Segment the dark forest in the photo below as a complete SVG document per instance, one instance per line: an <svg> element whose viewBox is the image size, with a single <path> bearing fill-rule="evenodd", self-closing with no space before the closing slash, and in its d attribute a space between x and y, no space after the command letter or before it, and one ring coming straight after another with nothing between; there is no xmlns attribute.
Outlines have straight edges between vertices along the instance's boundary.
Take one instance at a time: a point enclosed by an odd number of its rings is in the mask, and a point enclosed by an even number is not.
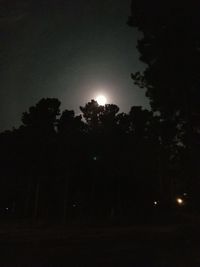
<svg viewBox="0 0 200 267"><path fill-rule="evenodd" d="M140 107L132 107L128 114L119 113L119 107L113 104L99 105L94 99L81 108L82 115L76 116L73 110L64 110L60 115L60 100L47 98L41 100L22 115L22 125L17 129L1 133L1 156L2 168L1 191L2 215L18 218L50 219L64 221L74 220L83 221L92 220L129 219L136 220L142 216L146 221L148 217L161 215L165 211L176 210L178 197L183 198L183 202L178 209L196 209L195 204L198 200L198 195L192 188L192 182L187 175L190 171L187 163L188 157L186 141L186 126L176 118L172 121L164 118Z"/></svg>
<svg viewBox="0 0 200 267"><path fill-rule="evenodd" d="M120 111L120 107L113 103L101 105L93 99L79 107L79 114L70 109L61 109L61 100L46 95L39 101L22 113L20 126L0 133L1 162L0 195L0 247L3 252L7 248L14 248L13 256L30 259L32 251L51 262L49 256L57 263L76 262L80 267L83 258L88 266L159 266L185 266L198 267L200 262L199 252L200 194L200 65L200 4L196 1L160 1L132 0L130 15L127 19L127 27L136 28L141 34L137 42L137 49L140 55L140 60L146 67L143 71L139 70L130 74L133 85L145 91L150 103L150 108L134 105L126 113ZM44 7L50 5L44 0ZM60 6L65 1L58 1Z"/></svg>

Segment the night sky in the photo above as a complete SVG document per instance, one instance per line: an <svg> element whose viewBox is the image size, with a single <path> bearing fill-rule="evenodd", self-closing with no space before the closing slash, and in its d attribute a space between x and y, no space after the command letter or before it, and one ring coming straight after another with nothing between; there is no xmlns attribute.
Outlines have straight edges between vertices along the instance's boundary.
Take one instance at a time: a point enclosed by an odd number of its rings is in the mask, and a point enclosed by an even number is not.
<svg viewBox="0 0 200 267"><path fill-rule="evenodd" d="M140 35L136 29L130 27L126 24L130 13L130 0L53 0L8 0L0 0L0 58L1 62L0 73L0 131L19 125L22 112L28 109L31 105L35 105L42 97L57 97L62 103L62 109L73 109L80 114L79 107L94 98L99 94L103 94L108 98L108 102L117 104L121 111L128 112L131 106L136 105L148 106L148 101L145 97L145 91L136 87L130 77L131 72L141 70L145 67L139 60L139 56L135 45Z"/></svg>

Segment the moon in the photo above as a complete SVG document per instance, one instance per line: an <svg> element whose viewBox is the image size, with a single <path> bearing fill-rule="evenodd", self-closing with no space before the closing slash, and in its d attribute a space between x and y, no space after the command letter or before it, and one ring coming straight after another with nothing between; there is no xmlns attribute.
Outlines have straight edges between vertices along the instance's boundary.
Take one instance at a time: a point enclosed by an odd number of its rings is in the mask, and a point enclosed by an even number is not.
<svg viewBox="0 0 200 267"><path fill-rule="evenodd" d="M96 100L99 105L104 106L107 102L107 100L105 96L104 95L100 95L96 97Z"/></svg>

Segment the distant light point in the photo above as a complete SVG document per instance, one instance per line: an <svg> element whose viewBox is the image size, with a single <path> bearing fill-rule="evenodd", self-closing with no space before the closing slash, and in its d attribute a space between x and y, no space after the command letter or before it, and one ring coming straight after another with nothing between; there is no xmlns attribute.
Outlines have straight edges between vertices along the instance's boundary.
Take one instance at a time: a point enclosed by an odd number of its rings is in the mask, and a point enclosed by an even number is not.
<svg viewBox="0 0 200 267"><path fill-rule="evenodd" d="M158 205L158 201L154 201L154 205L157 206Z"/></svg>
<svg viewBox="0 0 200 267"><path fill-rule="evenodd" d="M177 198L176 200L177 204L182 205L184 202L182 198Z"/></svg>

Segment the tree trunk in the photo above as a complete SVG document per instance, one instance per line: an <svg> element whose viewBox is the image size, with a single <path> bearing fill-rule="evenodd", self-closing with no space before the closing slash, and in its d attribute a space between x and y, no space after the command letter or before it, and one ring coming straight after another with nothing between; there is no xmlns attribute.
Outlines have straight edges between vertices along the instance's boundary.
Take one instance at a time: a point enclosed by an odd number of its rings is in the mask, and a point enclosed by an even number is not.
<svg viewBox="0 0 200 267"><path fill-rule="evenodd" d="M34 205L34 209L33 220L36 221L38 217L39 203L40 187L40 179L38 178L36 186L35 195Z"/></svg>
<svg viewBox="0 0 200 267"><path fill-rule="evenodd" d="M68 216L67 211L68 197L68 179L65 179L64 194L63 213L63 222L66 223L67 221L67 214Z"/></svg>
<svg viewBox="0 0 200 267"><path fill-rule="evenodd" d="M119 217L123 216L122 215L123 210L122 207L122 198L121 189L121 185L120 176L118 176L118 184L117 193L117 197L118 209Z"/></svg>

